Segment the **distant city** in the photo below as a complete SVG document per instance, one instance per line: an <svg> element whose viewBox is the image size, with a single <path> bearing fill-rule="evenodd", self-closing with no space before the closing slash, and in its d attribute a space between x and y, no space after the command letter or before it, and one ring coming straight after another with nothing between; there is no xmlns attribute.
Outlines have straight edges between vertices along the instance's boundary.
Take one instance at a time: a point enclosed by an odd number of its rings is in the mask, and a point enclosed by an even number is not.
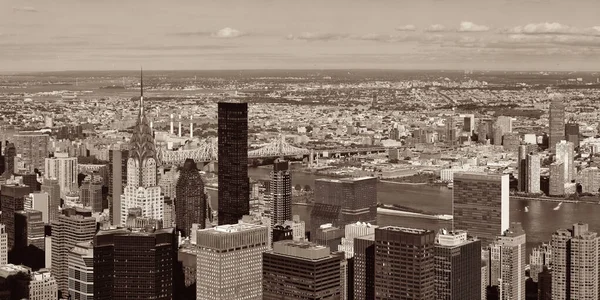
<svg viewBox="0 0 600 300"><path fill-rule="evenodd" d="M141 71L32 73L0 76L0 299L72 300L171 299L226 300L249 299L454 299L458 300L599 299L600 291L600 73L449 71L341 70L271 71Z"/></svg>

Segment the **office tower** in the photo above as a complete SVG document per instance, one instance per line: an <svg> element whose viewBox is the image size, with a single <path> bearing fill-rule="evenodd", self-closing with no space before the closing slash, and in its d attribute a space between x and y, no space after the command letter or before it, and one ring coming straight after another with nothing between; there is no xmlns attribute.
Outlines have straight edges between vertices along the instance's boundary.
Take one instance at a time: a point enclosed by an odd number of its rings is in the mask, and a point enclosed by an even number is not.
<svg viewBox="0 0 600 300"><path fill-rule="evenodd" d="M178 272L175 282L175 287L178 291L178 296L181 299L196 299L196 284L197 266L196 268L197 258L196 249L194 245L190 243L185 243L179 248L177 260L178 260L177 272Z"/></svg>
<svg viewBox="0 0 600 300"><path fill-rule="evenodd" d="M81 185L79 192L80 201L84 207L89 207L92 211L92 213L102 212L104 208L102 198L102 177L93 174L86 176Z"/></svg>
<svg viewBox="0 0 600 300"><path fill-rule="evenodd" d="M96 219L91 215L91 211L87 210L72 208L67 208L62 211L63 214L59 215L56 221L52 221L52 233L51 256L52 274L56 279L62 295L68 295L68 252L78 243L84 242L92 240L96 231Z"/></svg>
<svg viewBox="0 0 600 300"><path fill-rule="evenodd" d="M173 282L175 274L175 266L177 262L177 235L174 228L155 230L150 228L138 231L116 230L99 231L94 240L94 300L110 299L114 300L135 299L152 299L165 300L176 299Z"/></svg>
<svg viewBox="0 0 600 300"><path fill-rule="evenodd" d="M479 240L469 239L466 231L462 231L448 232L444 230L437 235L434 251L435 263L435 299L439 299L452 300L456 299L467 300L481 300L481 243Z"/></svg>
<svg viewBox="0 0 600 300"><path fill-rule="evenodd" d="M16 154L20 155L25 166L25 170L29 173L34 173L34 169L38 169L40 172L45 173L45 160L48 156L49 142L49 136L45 134L37 132L22 132L13 136L16 150Z"/></svg>
<svg viewBox="0 0 600 300"><path fill-rule="evenodd" d="M376 224L377 204L377 179L373 177L364 177L360 178L332 179L319 179L315 180L315 203L321 203L333 205L337 205L341 207L341 225L359 222L364 222Z"/></svg>
<svg viewBox="0 0 600 300"><path fill-rule="evenodd" d="M204 188L204 184L196 164L193 159L186 159L183 167L180 171L179 179L177 181L176 190L175 209L176 215L175 219L177 230L182 233L183 237L190 237L192 224L199 224L200 229L204 229L206 224L207 215L206 202L207 200Z"/></svg>
<svg viewBox="0 0 600 300"><path fill-rule="evenodd" d="M196 300L211 300L215 299L226 300L238 300L240 295L245 295L244 299L253 300L262 299L262 255L268 248L268 230L265 226L250 224L235 224L231 225L222 225L212 228L197 231L197 276L196 280L197 288Z"/></svg>
<svg viewBox="0 0 600 300"><path fill-rule="evenodd" d="M503 139L503 137L505 133L503 130L505 130L500 126L499 126L497 121L495 122L493 126L493 144L498 146L502 145Z"/></svg>
<svg viewBox="0 0 600 300"><path fill-rule="evenodd" d="M172 200L176 198L176 187L177 183L180 173L177 168L173 167L174 168L169 168L161 167L159 169L160 179L158 184L161 188L161 190L166 198L168 198Z"/></svg>
<svg viewBox="0 0 600 300"><path fill-rule="evenodd" d="M582 192L586 193L597 194L600 190L600 170L596 167L589 167L581 171L581 178Z"/></svg>
<svg viewBox="0 0 600 300"><path fill-rule="evenodd" d="M453 222L454 230L467 230L473 236L481 240L482 245L487 245L496 239L494 238L509 228L509 175L478 173L454 173L453 202Z"/></svg>
<svg viewBox="0 0 600 300"><path fill-rule="evenodd" d="M480 292L481 296L481 300L488 300L486 299L487 293L487 288L490 282L489 265L489 259L484 259L482 256L481 265L481 288ZM482 254L487 252L489 255L489 251L482 251Z"/></svg>
<svg viewBox="0 0 600 300"><path fill-rule="evenodd" d="M341 277L340 263L343 257L340 253L331 253L329 248L308 242L282 241L273 244L273 251L263 253L263 299L267 300L286 299L341 299L342 290L340 285Z"/></svg>
<svg viewBox="0 0 600 300"><path fill-rule="evenodd" d="M341 243L344 236L344 229L339 227L332 226L332 224L324 224L315 230L316 231L311 232L311 241L312 241L320 245L326 246L332 249L337 249Z"/></svg>
<svg viewBox="0 0 600 300"><path fill-rule="evenodd" d="M312 210L310 215L311 225L309 230L311 235L312 235L318 230L321 225L327 224L331 224L335 226L342 224L341 219L341 206L322 203L315 203Z"/></svg>
<svg viewBox="0 0 600 300"><path fill-rule="evenodd" d="M496 121L496 122L501 129L502 129L503 134L512 132L512 128L513 118L511 117L503 116L499 116Z"/></svg>
<svg viewBox="0 0 600 300"><path fill-rule="evenodd" d="M218 210L218 225L231 224L236 224L243 215L249 214L249 196L250 192L248 174L248 107L247 103L218 103L218 185L219 183L218 196L219 201Z"/></svg>
<svg viewBox="0 0 600 300"><path fill-rule="evenodd" d="M25 205L24 206L25 209L31 209L36 210L41 212L42 216L42 221L47 224L49 224L49 218L50 202L49 195L44 192L36 192L38 193L33 193L27 196ZM31 203L27 204L27 199L31 199Z"/></svg>
<svg viewBox="0 0 600 300"><path fill-rule="evenodd" d="M542 272L538 275L538 300L552 300L552 270L547 267L544 267Z"/></svg>
<svg viewBox="0 0 600 300"><path fill-rule="evenodd" d="M545 267L550 267L552 253L550 244L543 243L537 247L532 249L532 254L531 252L529 260L530 266L530 276L534 282L538 282L538 278L539 274L543 271Z"/></svg>
<svg viewBox="0 0 600 300"><path fill-rule="evenodd" d="M579 124L578 124L574 122L570 122L565 125L565 137L568 142L572 142L574 145L574 149L578 149L580 145L579 136Z"/></svg>
<svg viewBox="0 0 600 300"><path fill-rule="evenodd" d="M93 251L94 247L93 242L89 241L87 242L77 243L68 253L68 290L70 299L89 300L94 300L94 280L93 282L94 274L94 256Z"/></svg>
<svg viewBox="0 0 600 300"><path fill-rule="evenodd" d="M127 149L123 149L125 145L119 145L119 147L115 149L109 150L109 179L108 183L109 193L108 193L111 198L111 209L110 213L111 223L115 225L117 224L121 224L120 216L121 204L121 196L123 193L123 187L127 185L127 161L129 156L129 152Z"/></svg>
<svg viewBox="0 0 600 300"><path fill-rule="evenodd" d="M528 175L527 166L527 157L528 153L527 149L527 145L521 145L519 146L517 162L518 172L518 190L524 193L527 189L527 173Z"/></svg>
<svg viewBox="0 0 600 300"><path fill-rule="evenodd" d="M552 299L598 299L599 288L598 277L598 253L599 239L596 232L589 231L588 224L577 223L573 225L572 229L560 229L553 234L551 243L552 251Z"/></svg>
<svg viewBox="0 0 600 300"><path fill-rule="evenodd" d="M490 264L492 272L492 286L497 284L500 288L500 293L504 299L525 300L525 286L526 246L526 235L519 223L512 223L510 227L503 234L498 236L496 241L491 246L491 260ZM499 274L499 277L495 277L493 273Z"/></svg>
<svg viewBox="0 0 600 300"><path fill-rule="evenodd" d="M338 251L346 253L345 254L346 259L351 259L354 255L354 240L359 237L369 235L374 235L375 230L378 226L367 223L363 223L357 222L358 223L349 224L345 226L345 232L344 236L341 241L341 245L338 246Z"/></svg>
<svg viewBox="0 0 600 300"><path fill-rule="evenodd" d="M5 224L0 224L0 266L2 266L8 264L8 235Z"/></svg>
<svg viewBox="0 0 600 300"><path fill-rule="evenodd" d="M435 273L434 252L435 232L428 230L390 226L375 229L375 299L381 300L388 299L413 299L417 300L434 299L434 287Z"/></svg>
<svg viewBox="0 0 600 300"><path fill-rule="evenodd" d="M19 185L2 185L0 188L0 211L2 212L0 215L0 222L6 226L6 231L8 235L8 251L12 250L15 244L15 214L16 212L24 209L25 198L29 193L29 189L27 186Z"/></svg>
<svg viewBox="0 0 600 300"><path fill-rule="evenodd" d="M371 300L375 299L375 234L372 234L355 238L354 243L354 271L353 273L354 299L360 299Z"/></svg>
<svg viewBox="0 0 600 300"><path fill-rule="evenodd" d="M565 105L561 96L553 96L549 108L549 147L553 153L556 145L556 144L565 139Z"/></svg>
<svg viewBox="0 0 600 300"><path fill-rule="evenodd" d="M44 174L44 179L57 179L60 187L61 196L63 196L70 192L75 192L78 188L78 164L77 157L69 157L68 153L55 153L53 158L45 158L45 166L46 170Z"/></svg>
<svg viewBox="0 0 600 300"><path fill-rule="evenodd" d="M564 174L565 183L570 183L574 178L574 148L573 143L565 141L566 140L562 140L555 145L555 161L563 163L564 169Z"/></svg>
<svg viewBox="0 0 600 300"><path fill-rule="evenodd" d="M456 130L453 116L448 116L450 117L446 117L445 124L445 141L451 146L455 145L456 139Z"/></svg>
<svg viewBox="0 0 600 300"><path fill-rule="evenodd" d="M31 280L29 283L29 300L54 300L59 298L57 282L49 270L39 270L41 271L31 273Z"/></svg>
<svg viewBox="0 0 600 300"><path fill-rule="evenodd" d="M527 166L526 171L527 169L526 186L526 192L532 194L541 193L540 186L540 169L541 159L539 155L531 153L527 155L526 160Z"/></svg>
<svg viewBox="0 0 600 300"><path fill-rule="evenodd" d="M9 254L9 258L11 262L25 265L35 270L45 267L45 258L44 254L45 248L45 225L42 219L42 214L40 211L32 210L23 210L15 212L15 244L13 249Z"/></svg>
<svg viewBox="0 0 600 300"><path fill-rule="evenodd" d="M2 177L7 178L9 178L14 174L15 170L14 165L14 161L16 154L16 149L14 144L12 143L7 143L4 153L4 161L5 169L3 173L2 172Z"/></svg>
<svg viewBox="0 0 600 300"><path fill-rule="evenodd" d="M466 114L460 116L463 117L463 126L462 131L467 133L470 137L475 129L475 118L473 114Z"/></svg>
<svg viewBox="0 0 600 300"><path fill-rule="evenodd" d="M175 220L175 213L174 201L170 198L165 198L164 201L164 210L163 225L165 228L176 227Z"/></svg>
<svg viewBox="0 0 600 300"><path fill-rule="evenodd" d="M565 181L564 162L553 162L549 168L550 173L549 186L549 196L560 196L565 194Z"/></svg>
<svg viewBox="0 0 600 300"><path fill-rule="evenodd" d="M142 217L151 219L162 220L164 217L164 198L161 193L161 189L157 184L157 160L153 134L152 130L149 125L149 122L144 112L143 79L141 79L141 92L138 115L130 142L129 156L127 164L127 184L121 197L120 210L120 221L121 227L125 225L130 209L137 208L142 208Z"/></svg>
<svg viewBox="0 0 600 300"><path fill-rule="evenodd" d="M270 203L271 223L280 225L289 220L292 220L292 190L291 175L289 171L289 162L277 159L274 163L273 168L270 174Z"/></svg>
<svg viewBox="0 0 600 300"><path fill-rule="evenodd" d="M45 179L41 187L41 192L48 194L49 203L48 214L48 222L51 222L58 219L58 210L60 206L61 201L60 190L60 185L56 179Z"/></svg>
<svg viewBox="0 0 600 300"><path fill-rule="evenodd" d="M519 134L519 133L514 132L512 133L504 133L503 137L502 138L502 144L505 151L516 152L521 143L521 138Z"/></svg>

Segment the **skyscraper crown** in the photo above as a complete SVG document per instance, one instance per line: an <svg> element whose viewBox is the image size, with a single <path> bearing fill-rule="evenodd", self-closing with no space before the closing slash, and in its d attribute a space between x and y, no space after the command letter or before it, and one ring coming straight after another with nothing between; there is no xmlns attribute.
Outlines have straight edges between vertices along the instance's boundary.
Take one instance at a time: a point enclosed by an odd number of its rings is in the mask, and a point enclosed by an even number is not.
<svg viewBox="0 0 600 300"><path fill-rule="evenodd" d="M141 80L140 85L140 90L139 113L130 143L131 145L129 153L131 158L138 160L142 166L142 162L150 158L156 159L156 150L152 130L144 112L143 80L143 75L141 72L140 77Z"/></svg>

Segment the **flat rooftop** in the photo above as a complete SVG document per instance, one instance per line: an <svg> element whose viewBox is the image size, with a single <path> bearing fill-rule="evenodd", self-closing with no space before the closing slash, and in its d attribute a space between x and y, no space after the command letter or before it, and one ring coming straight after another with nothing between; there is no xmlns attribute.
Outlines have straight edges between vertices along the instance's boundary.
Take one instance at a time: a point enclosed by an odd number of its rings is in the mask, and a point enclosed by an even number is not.
<svg viewBox="0 0 600 300"><path fill-rule="evenodd" d="M454 180L461 179L477 181L499 181L504 176L509 176L505 174L498 174L482 172L457 172L455 173L454 174Z"/></svg>
<svg viewBox="0 0 600 300"><path fill-rule="evenodd" d="M217 235L220 234L224 234L237 232L241 232L251 230L264 228L266 226L247 223L237 223L239 224L234 224L222 225L207 229L201 230L205 233L209 233Z"/></svg>
<svg viewBox="0 0 600 300"><path fill-rule="evenodd" d="M396 226L387 226L379 228L380 230L384 230L402 232L412 234L416 234L433 233L433 231L424 229L413 228Z"/></svg>

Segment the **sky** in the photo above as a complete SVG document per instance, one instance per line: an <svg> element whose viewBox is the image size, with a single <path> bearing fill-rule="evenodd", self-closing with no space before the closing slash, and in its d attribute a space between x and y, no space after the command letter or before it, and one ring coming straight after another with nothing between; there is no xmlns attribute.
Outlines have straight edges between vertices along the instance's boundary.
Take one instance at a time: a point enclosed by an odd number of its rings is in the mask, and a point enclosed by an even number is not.
<svg viewBox="0 0 600 300"><path fill-rule="evenodd" d="M600 71L600 1L596 0L172 0L0 0L0 73L75 70L133 70L141 67L152 70L293 69L402 69L562 71Z"/></svg>

